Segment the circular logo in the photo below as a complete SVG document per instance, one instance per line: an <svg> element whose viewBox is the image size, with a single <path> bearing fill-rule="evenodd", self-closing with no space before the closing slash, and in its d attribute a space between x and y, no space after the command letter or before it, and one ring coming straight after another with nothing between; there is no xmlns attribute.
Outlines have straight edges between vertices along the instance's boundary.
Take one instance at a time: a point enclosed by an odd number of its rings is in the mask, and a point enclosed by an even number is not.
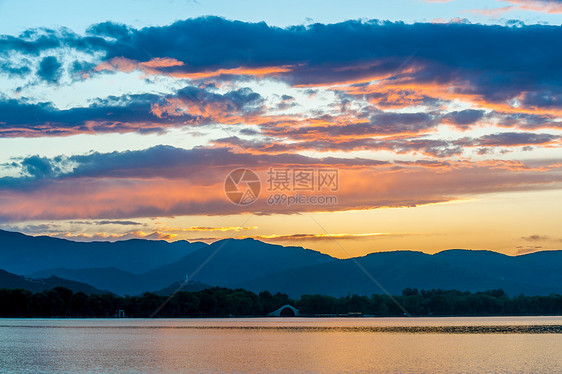
<svg viewBox="0 0 562 374"><path fill-rule="evenodd" d="M229 200L238 205L248 205L254 202L259 196L261 185L260 179L256 173L249 169L236 169L229 173L225 181L225 193Z"/></svg>

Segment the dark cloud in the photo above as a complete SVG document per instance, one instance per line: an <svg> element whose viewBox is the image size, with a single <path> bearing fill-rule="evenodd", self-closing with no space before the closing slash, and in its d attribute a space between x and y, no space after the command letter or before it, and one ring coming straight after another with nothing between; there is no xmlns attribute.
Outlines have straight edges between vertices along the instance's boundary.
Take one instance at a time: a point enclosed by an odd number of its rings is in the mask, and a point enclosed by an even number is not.
<svg viewBox="0 0 562 374"><path fill-rule="evenodd" d="M417 94L415 91L411 90L394 89L391 96L388 92L379 92L369 93L366 97L372 101L374 101L379 108L401 108L407 106L423 105L425 106L432 107L436 106L442 102L442 100L438 98L427 96L429 95ZM356 87L366 86L366 84L353 85Z"/></svg>
<svg viewBox="0 0 562 374"><path fill-rule="evenodd" d="M561 137L556 135L540 133L514 132L504 132L500 133L486 135L476 138L471 138L467 137L452 141L451 144L460 147L480 147L477 152L482 155L490 153L490 147L522 147L522 150L528 151L531 150L533 145L545 145L562 141ZM502 152L508 151L508 149L503 149Z"/></svg>
<svg viewBox="0 0 562 374"><path fill-rule="evenodd" d="M220 109L226 113L249 113L259 111L263 104L264 100L259 94L254 92L249 88L242 88L228 92L222 95L213 92L208 89L202 89L191 85L180 90L174 95L167 96L169 100L176 98L181 99L202 107L209 105L213 105L220 106Z"/></svg>
<svg viewBox="0 0 562 374"><path fill-rule="evenodd" d="M147 178L154 177L170 179L203 179L209 176L201 170L224 169L232 168L242 165L246 167L259 167L265 165L277 166L290 164L295 165L325 165L346 167L359 166L376 166L389 164L389 162L358 158L315 158L294 154L262 155L255 155L248 153L235 153L227 148L204 148L184 149L161 145L143 150L105 153L93 153L66 157L42 158L35 156L27 158L18 164L24 174L30 174L34 179L24 176L17 178L0 178L0 188L19 188L27 184L36 184L42 179L97 178L107 177L120 178ZM61 165L66 166L65 171L61 170Z"/></svg>
<svg viewBox="0 0 562 374"><path fill-rule="evenodd" d="M58 224L50 223L45 223L41 224L31 224L23 226L15 225L4 225L0 226L4 230L11 231L20 232L28 234L47 233L57 232L60 231L60 227Z"/></svg>
<svg viewBox="0 0 562 374"><path fill-rule="evenodd" d="M464 24L409 24L374 21L363 22L353 21L327 25L319 24L291 27L284 29L268 26L264 23L248 23L208 17L176 22L170 26L128 30L127 37L122 40L122 29L112 35L116 40L107 47L107 58L123 57L138 61L147 61L154 57L171 58L184 62L184 66L165 68L171 71L190 72L213 69L226 68L294 65L294 69L285 78L293 84L320 84L352 80L395 71L405 60L421 69L412 75L416 81L445 83L461 79L470 79L473 88L466 89L494 101L506 100L524 91L538 90L542 86L559 92L562 74L558 65L551 62L562 59L562 31L560 27L544 26L507 27Z"/></svg>
<svg viewBox="0 0 562 374"><path fill-rule="evenodd" d="M448 112L443 118L449 121L453 124L459 127L464 128L469 126L482 119L485 115L485 111L481 110L467 109L467 110Z"/></svg>
<svg viewBox="0 0 562 374"><path fill-rule="evenodd" d="M18 100L12 99L0 100L0 133L3 137L26 136L53 136L85 133L130 132L160 132L171 126L203 124L213 122L218 117L238 116L259 111L263 104L263 98L248 88L241 88L222 94L214 93L208 90L190 86L179 90L176 94L161 96L153 94L145 94L127 95L95 100L90 106L60 110L50 103L29 103L24 99ZM170 100L180 104L170 107Z"/></svg>
<svg viewBox="0 0 562 374"><path fill-rule="evenodd" d="M256 130L251 128L243 128L240 130L240 134L245 135L255 135L259 134L259 131Z"/></svg>
<svg viewBox="0 0 562 374"><path fill-rule="evenodd" d="M125 221L114 220L110 221L96 221L95 224L98 225L116 225L133 226L142 225L142 223L131 221Z"/></svg>
<svg viewBox="0 0 562 374"><path fill-rule="evenodd" d="M462 153L462 147L451 141L434 139L412 139L382 140L370 138L344 139L335 141L331 139L302 141L291 143L274 142L270 140L257 140L253 141L243 140L237 137L231 137L215 140L214 143L218 145L232 147L237 147L246 151L252 151L262 153L276 153L295 152L303 150L328 151L342 151L347 152L361 150L368 150L372 151L381 150L387 150L399 153L408 153L417 152L436 157L448 157Z"/></svg>
<svg viewBox="0 0 562 374"><path fill-rule="evenodd" d="M37 75L43 80L49 83L56 83L60 79L62 72L61 67L62 69L62 64L58 61L56 57L52 56L47 57L43 58L39 66L39 71L38 69Z"/></svg>
<svg viewBox="0 0 562 374"><path fill-rule="evenodd" d="M414 140L402 141L396 141L389 143L392 145L392 149L399 153L417 152L436 157L448 157L461 154L462 152L462 148L453 144L453 142L436 139L412 139Z"/></svg>
<svg viewBox="0 0 562 374"><path fill-rule="evenodd" d="M433 168L441 168L450 167L451 163L446 161L428 160L418 160L414 161L395 161L394 163L399 165L412 166L417 166Z"/></svg>
<svg viewBox="0 0 562 374"><path fill-rule="evenodd" d="M21 168L23 173L35 178L44 178L54 176L55 172L59 169L54 165L55 161L44 157L35 156L31 156L24 159L21 163Z"/></svg>
<svg viewBox="0 0 562 374"><path fill-rule="evenodd" d="M109 37L113 39L118 39L123 41L127 40L130 36L133 30L126 25L107 21L107 22L100 23L90 26L86 31L87 34L105 37Z"/></svg>
<svg viewBox="0 0 562 374"><path fill-rule="evenodd" d="M81 37L75 34L69 35L68 30L38 29L28 29L16 37L14 36L4 35L0 36L0 54L7 55L14 53L21 53L31 55L38 55L43 51L58 48L66 44L72 43L72 40L79 40Z"/></svg>
<svg viewBox="0 0 562 374"><path fill-rule="evenodd" d="M483 146L520 146L541 144L550 143L556 141L560 141L560 136L553 135L549 134L527 133L505 132L506 133L501 133L482 136L477 140L476 145Z"/></svg>
<svg viewBox="0 0 562 374"><path fill-rule="evenodd" d="M0 111L1 115L0 128L4 137L15 136L49 136L66 135L80 133L110 132L143 131L142 123L148 120L158 123L169 122L161 120L150 113L152 103L158 102L159 97L147 94L145 95L134 95L117 98L111 98L97 101L88 107L66 109L61 110L49 103L29 103L23 100L8 100L0 101Z"/></svg>
<svg viewBox="0 0 562 374"><path fill-rule="evenodd" d="M558 108L562 107L562 92L555 92L547 90L543 90L545 91L531 92L525 94L522 101L524 105L533 107L554 108Z"/></svg>
<svg viewBox="0 0 562 374"><path fill-rule="evenodd" d="M170 66L158 68L164 72L194 72L245 67L291 66L290 72L277 74L288 83L301 85L323 84L361 79L390 73L398 77L408 77L412 82L447 84L453 82L471 82L459 90L464 94L475 94L491 101L504 101L530 91L529 103L557 104L562 85L562 70L557 62L562 60L562 26L533 25L513 27L455 23L445 24L387 22L379 21L350 21L334 24L316 24L283 28L273 27L266 24L231 21L216 17L205 17L179 21L171 25L136 29L109 22L91 26L86 36L77 35L66 29L53 30L49 29L30 30L17 37L3 36L0 40L0 53L18 52L36 55L42 51L65 47L87 52L101 52L105 61L117 57L145 63L154 58L172 58L182 62L183 66ZM407 73L400 70L415 65L415 70Z"/></svg>
<svg viewBox="0 0 562 374"><path fill-rule="evenodd" d="M81 225L116 225L131 226L144 225L141 223L133 221L113 220L103 220L101 221L71 221L67 222L70 224Z"/></svg>
<svg viewBox="0 0 562 374"><path fill-rule="evenodd" d="M284 110L297 105L296 100L295 98L289 95L282 95L278 104L276 108L280 110Z"/></svg>
<svg viewBox="0 0 562 374"><path fill-rule="evenodd" d="M514 113L506 114L503 113L495 115L498 120L498 125L504 127L516 127L527 130L533 130L543 128L562 128L562 122L552 115L520 113Z"/></svg>
<svg viewBox="0 0 562 374"><path fill-rule="evenodd" d="M384 135L405 133L412 135L424 132L436 126L440 123L440 115L436 113L416 112L418 113L405 113L376 111L372 114L368 113L359 115L368 117L368 122L349 123L342 125L307 125L303 123L290 127L277 126L275 122L262 124L261 129L263 134L280 137L285 137L297 140L302 140L303 136L309 138L332 138L377 135ZM311 122L315 121L336 124L341 121L338 116L324 115L323 116L310 118Z"/></svg>
<svg viewBox="0 0 562 374"><path fill-rule="evenodd" d="M83 61L78 61L78 60L73 62L70 66L70 68L69 73L71 77L77 80L82 79L82 76L88 72L95 68L96 64L95 64L91 62Z"/></svg>
<svg viewBox="0 0 562 374"><path fill-rule="evenodd" d="M370 119L371 124L380 134L389 133L400 133L404 132L408 133L410 132L417 133L421 131L426 130L437 125L435 114L426 113L422 112L416 113L381 112L380 112L373 115Z"/></svg>
<svg viewBox="0 0 562 374"><path fill-rule="evenodd" d="M4 73L10 77L22 77L30 73L31 70L27 63L21 62L19 66L13 63L6 61L2 61L4 62L0 62L0 72Z"/></svg>
<svg viewBox="0 0 562 374"><path fill-rule="evenodd" d="M542 241L549 240L549 237L545 236L541 236L541 235L534 234L526 237L521 237L521 239L529 241Z"/></svg>

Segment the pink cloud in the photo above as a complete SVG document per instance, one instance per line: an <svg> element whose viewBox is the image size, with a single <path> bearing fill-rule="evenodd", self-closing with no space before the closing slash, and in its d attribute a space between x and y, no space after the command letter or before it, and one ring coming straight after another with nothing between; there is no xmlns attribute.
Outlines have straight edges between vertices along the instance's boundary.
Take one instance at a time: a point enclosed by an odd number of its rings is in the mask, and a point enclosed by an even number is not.
<svg viewBox="0 0 562 374"><path fill-rule="evenodd" d="M562 176L558 169L531 168L519 162L495 161L476 163L466 161L461 163L450 163L438 168L404 164L395 166L365 167L343 167L339 169L339 189L334 192L324 190L323 194L337 196L337 203L330 205L267 205L267 197L276 191L266 191L268 164L252 168L260 175L262 182L262 196L251 206L237 206L227 200L224 190L224 179L233 166L229 165L219 168L202 168L197 172L202 175L197 178L168 178L161 176L127 177L77 177L46 181L33 188L10 190L3 190L0 196L0 220L5 221L20 221L40 219L108 219L186 215L223 215L250 212L259 214L294 213L306 211L340 211L354 209L369 209L385 207L405 207L451 201L490 192L546 189L558 187L562 181Z"/></svg>
<svg viewBox="0 0 562 374"><path fill-rule="evenodd" d="M558 0L502 0L516 5L518 9L538 12L549 13L562 13L562 2Z"/></svg>

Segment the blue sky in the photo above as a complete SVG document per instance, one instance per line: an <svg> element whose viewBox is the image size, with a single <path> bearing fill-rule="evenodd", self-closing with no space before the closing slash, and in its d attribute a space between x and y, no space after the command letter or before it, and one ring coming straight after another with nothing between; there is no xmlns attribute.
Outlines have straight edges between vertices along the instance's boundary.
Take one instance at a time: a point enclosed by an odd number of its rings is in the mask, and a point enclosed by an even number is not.
<svg viewBox="0 0 562 374"><path fill-rule="evenodd" d="M538 23L561 24L560 15L517 9L498 15L487 16L471 11L478 10L500 9L510 5L510 2L495 0L470 0L438 1L432 2L420 0L356 0L344 1L322 0L253 1L203 0L168 0L164 1L132 0L116 1L106 0L91 2L54 0L48 2L37 0L23 0L19 1L0 1L0 34L16 34L28 28L62 26L68 27L77 32L83 32L89 25L108 20L127 24L136 27L168 24L178 20L210 15L253 22L262 22L281 27L315 22L324 23L334 23L352 19L376 19L408 22L425 22L437 19L449 20L456 18L466 18L472 22L485 23L504 23L508 20L513 19L529 23Z"/></svg>

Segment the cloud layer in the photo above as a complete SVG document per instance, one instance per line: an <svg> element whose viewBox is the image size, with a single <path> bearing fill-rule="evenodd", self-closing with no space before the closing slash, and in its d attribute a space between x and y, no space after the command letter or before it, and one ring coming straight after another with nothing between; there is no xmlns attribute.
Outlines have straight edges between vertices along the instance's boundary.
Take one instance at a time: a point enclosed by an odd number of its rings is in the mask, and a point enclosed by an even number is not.
<svg viewBox="0 0 562 374"><path fill-rule="evenodd" d="M259 214L294 213L305 211L333 211L387 207L405 207L463 199L478 194L494 192L561 188L562 174L558 164L545 164L531 166L518 162L491 160L479 162L460 161L454 162L387 162L356 158L315 158L291 154L270 155L266 154L235 153L225 148L199 148L188 150L170 147L158 146L146 150L52 158L29 157L13 164L21 170L21 178L0 178L0 220L4 222L47 219L101 219L109 222L134 217L152 217L186 215L220 215L250 212ZM266 187L269 169L297 168L301 169L322 168L337 169L339 173L339 185L337 191L322 191L337 196L337 204L324 205L304 204L285 204L269 205L266 198L279 192ZM262 196L251 206L234 205L226 198L224 181L229 172L240 167L252 168L261 178ZM31 159L42 167L29 169Z"/></svg>
<svg viewBox="0 0 562 374"><path fill-rule="evenodd" d="M271 27L263 23L251 23L208 17L179 21L171 25L138 29L108 22L91 26L85 36L66 30L29 30L18 36L0 37L0 54L13 63L0 66L4 74L26 76L32 81L56 84L64 74L73 75L79 68L82 80L105 74L139 71L148 76L168 76L189 83L172 95L147 94L102 98L86 108L59 110L47 103L4 98L2 102L2 136L60 135L85 132L153 131L167 126L214 122L238 123L245 119L247 123L275 123L263 106L263 98L242 85L249 79L273 79L294 87L328 89L338 94L344 119L369 120L383 127L379 133L402 131L423 131L444 122L461 127L468 127L482 120L501 120L510 115L533 115L540 126L560 128L562 70L556 62L562 59L562 27L537 25L512 27L463 24L409 24L375 21L351 21L329 25L317 24L284 28ZM423 119L396 119L397 113L383 111L413 105L429 106L436 114ZM91 58L90 65L79 59L64 61L59 52L68 48ZM448 111L446 104L456 100L469 104L476 109ZM226 82L240 88L220 94L211 89ZM361 107L352 112L348 104L355 102ZM402 126L387 128L389 120ZM250 113L261 118L246 119ZM28 113L20 119L15 113ZM216 82L204 87L201 82ZM312 120L309 112L305 119Z"/></svg>
<svg viewBox="0 0 562 374"><path fill-rule="evenodd" d="M555 151L561 147L562 127L562 27L539 25L488 26L464 23L406 23L369 20L282 28L212 17L206 17L139 29L110 22L92 25L83 36L68 29L30 29L17 36L0 36L0 75L12 86L0 95L0 137L56 137L80 134L163 133L174 127L210 134L211 140L191 149L158 146L136 151L63 155L49 158L32 152L2 165L12 175L0 178L0 221L43 219L95 219L126 222L129 218L186 215L218 215L250 212L265 214L399 207L450 201L489 192L560 188L561 172ZM268 168L332 168L340 171L341 184L336 205L270 206L262 199L249 207L234 206L226 200L223 187L227 172L243 166L254 170L265 180ZM70 86L86 97L82 105L60 95L50 101L46 97ZM559 1L510 1L513 6L558 8ZM136 88L106 94L113 81L127 88L132 81ZM553 152L553 161L535 156L540 152ZM84 92L88 83L104 94Z"/></svg>

